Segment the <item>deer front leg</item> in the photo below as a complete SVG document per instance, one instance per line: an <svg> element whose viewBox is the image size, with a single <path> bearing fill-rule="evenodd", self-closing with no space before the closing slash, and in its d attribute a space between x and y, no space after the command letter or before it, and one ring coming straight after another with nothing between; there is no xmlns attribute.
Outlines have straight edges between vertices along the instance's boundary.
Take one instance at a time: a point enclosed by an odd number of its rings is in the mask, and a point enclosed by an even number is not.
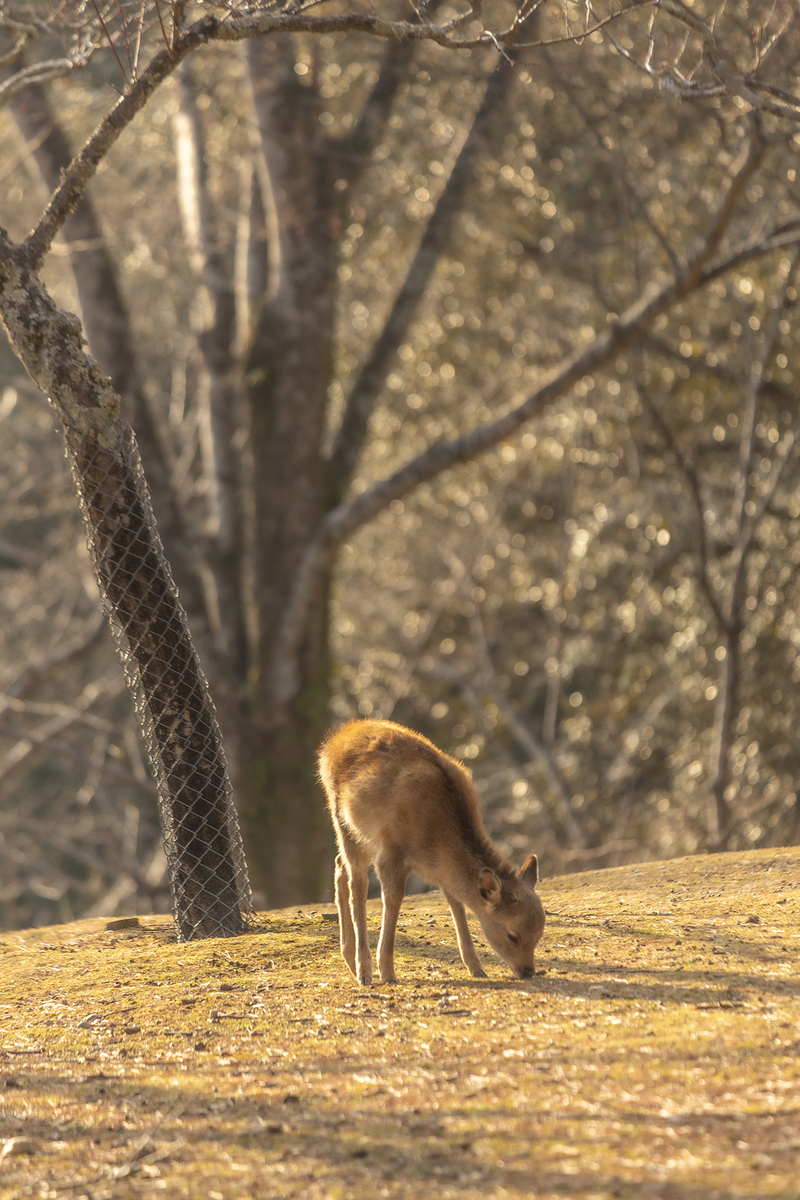
<svg viewBox="0 0 800 1200"><path fill-rule="evenodd" d="M372 958L368 940L366 912L368 885L368 875L367 868L358 863L348 862L351 917L355 932L355 958L356 968L354 973L361 984L367 986L372 983Z"/></svg>
<svg viewBox="0 0 800 1200"><path fill-rule="evenodd" d="M384 892L383 899L383 916L378 948L378 961L381 979L382 983L393 984L397 982L394 964L394 948L397 922L404 894L387 896Z"/></svg>
<svg viewBox="0 0 800 1200"><path fill-rule="evenodd" d="M349 875L346 863L340 853L335 859L335 893L340 929L340 947L342 956L353 974L357 976L355 945L356 947L355 932L351 915L350 898Z"/></svg>
<svg viewBox="0 0 800 1200"><path fill-rule="evenodd" d="M485 979L486 975L469 930L464 905L454 897L444 892L445 897L450 907L457 937L460 954L463 962L472 976Z"/></svg>
<svg viewBox="0 0 800 1200"><path fill-rule="evenodd" d="M375 863L376 871L381 885L383 908L382 922L378 948L378 962L382 982L388 984L397 983L394 964L394 951L397 922L404 895L408 872L401 860L384 854Z"/></svg>

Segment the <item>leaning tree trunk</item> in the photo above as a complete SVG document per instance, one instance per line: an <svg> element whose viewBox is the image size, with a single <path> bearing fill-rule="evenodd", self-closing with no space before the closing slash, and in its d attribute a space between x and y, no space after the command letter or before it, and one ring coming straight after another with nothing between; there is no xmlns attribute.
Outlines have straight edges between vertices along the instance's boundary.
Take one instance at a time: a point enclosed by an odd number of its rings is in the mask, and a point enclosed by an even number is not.
<svg viewBox="0 0 800 1200"><path fill-rule="evenodd" d="M111 436L93 426L84 432L66 427L66 439L87 530L92 558L144 736L158 792L179 934L183 941L196 936L234 935L243 932L237 869L242 856L237 846L227 768L211 699L177 594L156 533L146 486L131 430L123 424Z"/></svg>
<svg viewBox="0 0 800 1200"><path fill-rule="evenodd" d="M124 662L158 786L180 936L234 935L243 931L242 907L249 891L215 715L172 578L153 523L149 498L130 429L119 417L119 395L84 351L81 324L74 316L57 309L35 273L29 251L12 243L0 230L0 314L14 350L38 386L49 397L62 422L107 615Z"/></svg>

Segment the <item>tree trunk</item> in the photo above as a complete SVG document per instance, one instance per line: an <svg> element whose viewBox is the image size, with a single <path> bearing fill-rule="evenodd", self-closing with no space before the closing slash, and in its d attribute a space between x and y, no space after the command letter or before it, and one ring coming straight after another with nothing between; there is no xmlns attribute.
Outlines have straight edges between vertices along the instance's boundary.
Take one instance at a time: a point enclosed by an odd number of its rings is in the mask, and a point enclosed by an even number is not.
<svg viewBox="0 0 800 1200"><path fill-rule="evenodd" d="M244 931L237 873L242 864L233 844L237 841L225 761L211 700L152 518L148 495L128 426L119 419L120 397L84 350L81 324L73 315L57 309L32 268L26 248L14 246L0 230L0 313L15 353L52 404L62 422L82 504L93 560L107 605L106 614L126 667L126 677L148 744L148 751L156 778L169 857L180 936L234 935Z"/></svg>
<svg viewBox="0 0 800 1200"><path fill-rule="evenodd" d="M236 790L254 886L276 902L312 900L329 893L333 838L316 777L315 751L328 725L329 677L328 632L330 565L316 578L291 650L294 686L288 699L281 684L284 619L293 601L293 585L325 517L346 492L358 460L368 422L399 344L407 333L436 262L441 255L508 92L510 73L502 67L490 76L486 94L399 293L384 333L350 396L331 459L322 455L332 368L340 229L350 193L380 134L411 53L411 47L388 48L378 81L352 134L339 140L322 135L319 119L321 100L315 88L299 83L289 43L252 42L246 48L258 134L257 148L269 246L266 295L252 324L245 371L253 460L257 595L260 629L256 677L248 699L248 735L237 738Z"/></svg>
<svg viewBox="0 0 800 1200"><path fill-rule="evenodd" d="M277 705L273 686L276 642L286 601L303 555L330 505L328 477L322 450L333 358L334 312L336 298L340 201L335 190L335 162L318 121L320 101L316 90L299 84L290 43L253 42L246 47L259 135L260 175L265 211L279 214L281 219L269 222L269 291L253 314L244 364L252 465L258 643L242 723L234 750L236 791L254 887L272 904L315 900L328 891L333 838L316 779L315 751L327 727L330 690L328 644L329 577L318 586L302 638L299 693L289 705Z"/></svg>
<svg viewBox="0 0 800 1200"><path fill-rule="evenodd" d="M155 532L146 488L130 430L110 446L93 429L84 437L67 428L67 441L84 512L93 560L117 636L157 784L179 936L183 941L199 936L234 936L244 932L237 875L237 852L230 817L231 800L227 769L212 703L177 594Z"/></svg>
<svg viewBox="0 0 800 1200"><path fill-rule="evenodd" d="M236 740L234 784L257 906L270 907L315 901L332 896L333 832L316 776L316 752L328 723L329 683L324 676L316 687L309 686L294 701L279 727L264 730L252 716L242 737Z"/></svg>

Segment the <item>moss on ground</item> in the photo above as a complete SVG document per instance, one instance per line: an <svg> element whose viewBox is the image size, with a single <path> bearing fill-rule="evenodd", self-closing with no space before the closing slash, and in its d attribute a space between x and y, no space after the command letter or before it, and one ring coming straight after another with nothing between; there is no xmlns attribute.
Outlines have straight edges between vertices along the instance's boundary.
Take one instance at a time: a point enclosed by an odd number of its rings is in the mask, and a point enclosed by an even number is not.
<svg viewBox="0 0 800 1200"><path fill-rule="evenodd" d="M336 917L330 905L261 914L242 938L179 945L166 918L143 918L139 928L110 930L102 919L0 936L0 1126L7 1150L0 1161L0 1196L116 1200L160 1195L231 1200L247 1197L372 1200L378 1197L519 1197L644 1200L800 1198L800 849L690 858L545 880L540 890L549 913L534 979L519 983L485 950L491 980L472 980L461 965L446 906L438 893L407 900L400 917L397 987L361 989L339 959Z"/></svg>

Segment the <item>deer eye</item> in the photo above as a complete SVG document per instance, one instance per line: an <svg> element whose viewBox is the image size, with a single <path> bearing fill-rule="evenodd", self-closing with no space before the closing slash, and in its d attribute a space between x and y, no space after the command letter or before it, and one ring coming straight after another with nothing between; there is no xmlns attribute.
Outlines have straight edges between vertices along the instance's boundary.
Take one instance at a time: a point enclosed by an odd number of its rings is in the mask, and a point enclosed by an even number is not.
<svg viewBox="0 0 800 1200"><path fill-rule="evenodd" d="M512 945L519 945L519 938L516 934L508 932L508 938Z"/></svg>

